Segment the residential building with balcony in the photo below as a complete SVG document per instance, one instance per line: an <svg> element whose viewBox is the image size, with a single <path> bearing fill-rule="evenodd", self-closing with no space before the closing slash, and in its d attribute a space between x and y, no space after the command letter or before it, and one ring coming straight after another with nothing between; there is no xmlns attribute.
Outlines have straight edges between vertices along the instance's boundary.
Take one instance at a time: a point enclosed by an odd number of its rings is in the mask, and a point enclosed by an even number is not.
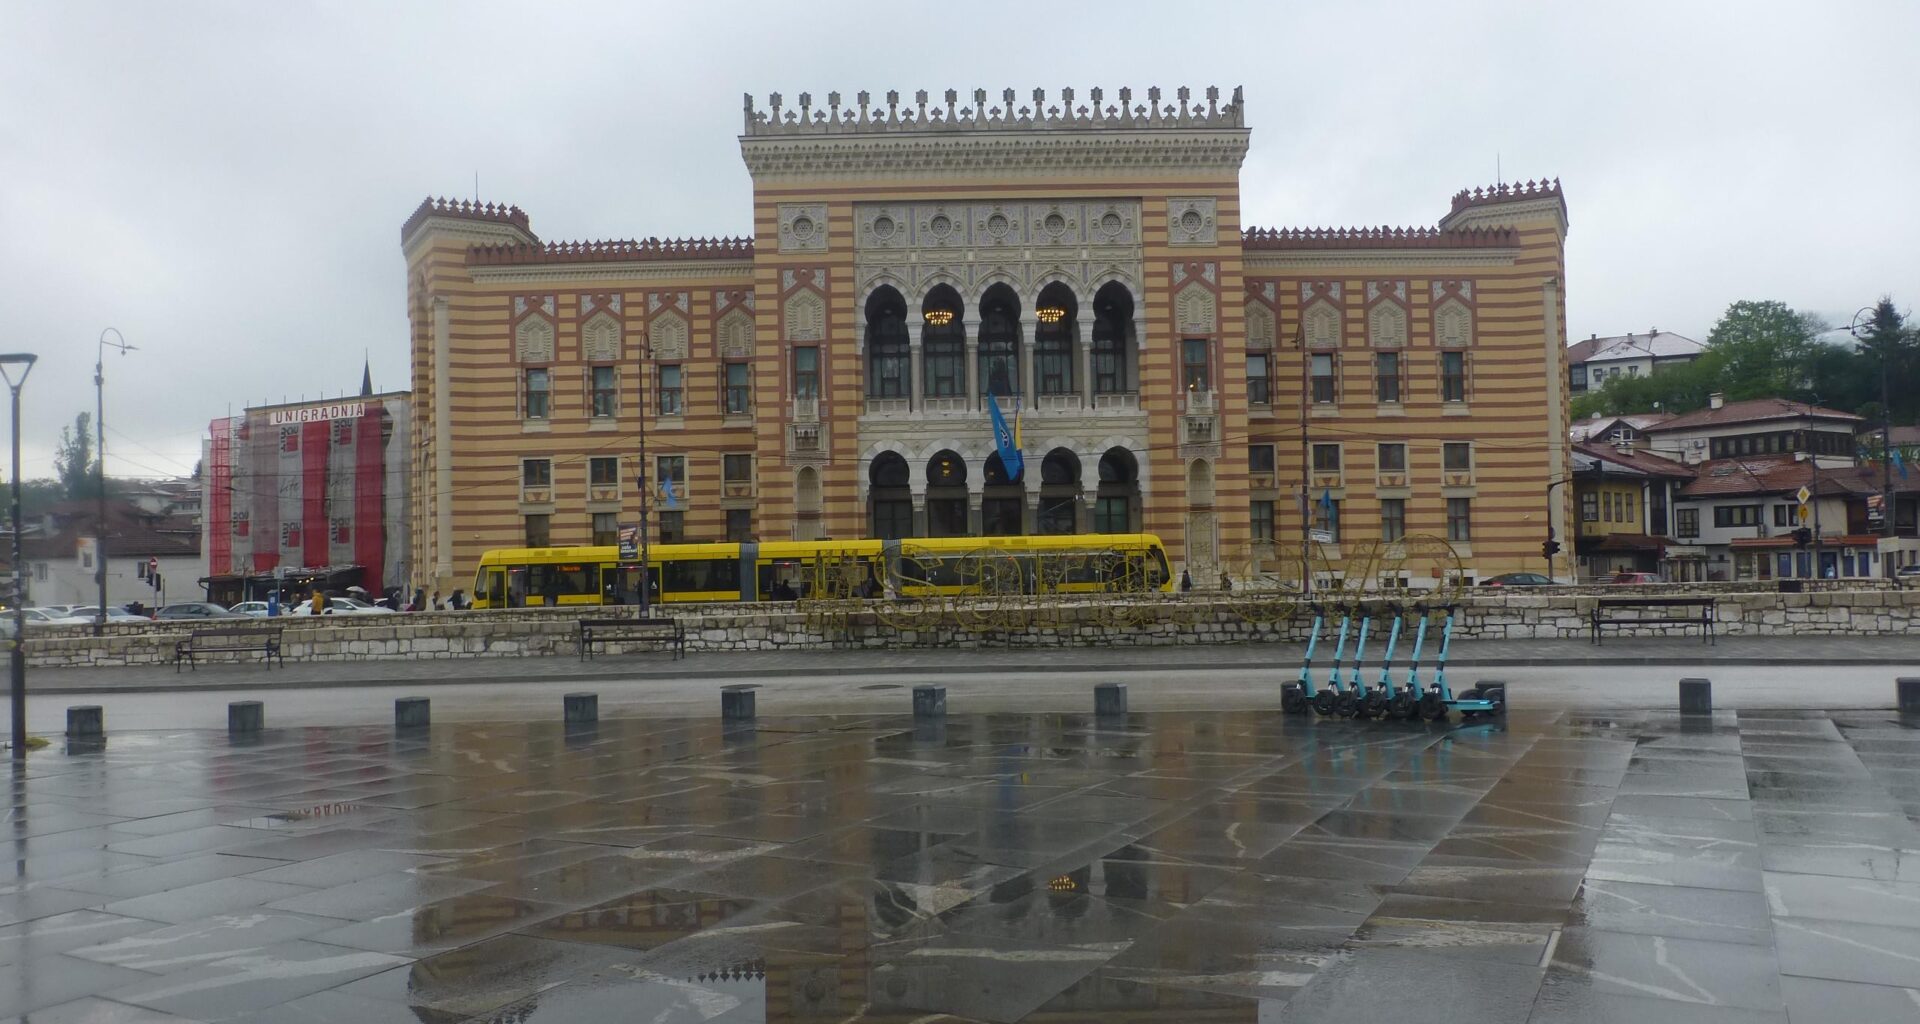
<svg viewBox="0 0 1920 1024"><path fill-rule="evenodd" d="M1603 338L1596 335L1570 345L1568 353L1568 379L1570 391L1576 394L1599 389L1611 378L1649 376L1661 368L1692 362L1703 354L1705 346L1694 339L1654 328L1644 335L1628 334Z"/></svg>

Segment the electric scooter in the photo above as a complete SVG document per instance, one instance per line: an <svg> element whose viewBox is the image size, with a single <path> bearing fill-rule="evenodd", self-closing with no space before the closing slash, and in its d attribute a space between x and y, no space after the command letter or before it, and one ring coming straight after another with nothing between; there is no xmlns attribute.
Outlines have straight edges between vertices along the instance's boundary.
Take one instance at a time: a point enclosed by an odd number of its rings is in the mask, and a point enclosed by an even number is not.
<svg viewBox="0 0 1920 1024"><path fill-rule="evenodd" d="M1343 697L1346 697L1350 707L1351 700L1340 687L1340 665L1344 655L1352 620L1350 611L1342 610L1333 662L1327 686L1310 696L1314 711L1324 718L1338 713ZM1350 717L1352 710L1348 710L1343 717Z"/></svg>
<svg viewBox="0 0 1920 1024"><path fill-rule="evenodd" d="M1371 628L1371 610L1364 610L1354 654L1354 659L1350 667L1347 687L1343 691L1341 700L1336 701L1336 712L1342 717L1370 718L1373 714L1369 694L1363 681L1361 667Z"/></svg>
<svg viewBox="0 0 1920 1024"><path fill-rule="evenodd" d="M1451 710L1458 710L1468 719L1482 715L1497 716L1505 712L1505 684L1501 682L1483 682L1456 697L1446 682L1445 668L1457 607L1449 604L1443 626L1441 647L1436 663L1435 682L1420 693L1418 700L1418 715L1428 721L1444 721Z"/></svg>
<svg viewBox="0 0 1920 1024"><path fill-rule="evenodd" d="M1377 683L1367 693L1363 701L1363 713L1373 717L1392 718L1392 699L1396 691L1392 678L1391 667L1404 620L1403 608L1397 603L1391 603L1387 606L1393 617Z"/></svg>
<svg viewBox="0 0 1920 1024"><path fill-rule="evenodd" d="M1305 714L1315 693L1309 668L1324 624L1324 612L1317 603L1312 605L1313 619L1308 642L1296 683L1283 684L1281 702L1283 714Z"/></svg>

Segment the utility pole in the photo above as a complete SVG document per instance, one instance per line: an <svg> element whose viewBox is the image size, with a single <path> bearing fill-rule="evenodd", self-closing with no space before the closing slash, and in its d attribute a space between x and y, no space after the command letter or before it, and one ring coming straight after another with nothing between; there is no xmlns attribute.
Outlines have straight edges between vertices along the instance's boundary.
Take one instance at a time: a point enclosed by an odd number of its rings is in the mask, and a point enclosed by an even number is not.
<svg viewBox="0 0 1920 1024"><path fill-rule="evenodd" d="M20 408L21 390L37 358L33 353L0 355L0 369L11 392L12 454L12 552L14 576L13 611L14 626L10 653L11 753L18 767L27 754L26 705L26 658L24 646L26 635L26 579L22 545L23 524L21 471ZM12 368L21 367L19 381L12 380Z"/></svg>
<svg viewBox="0 0 1920 1024"><path fill-rule="evenodd" d="M104 421L104 352L107 347L114 347L124 355L135 348L128 343L116 328L108 327L101 333L97 355L95 380L97 395L96 426L98 440L96 452L97 481L95 539L95 569L98 592L97 608L93 634L99 637L103 632L106 619L107 597L107 513L104 459L106 447ZM111 343L106 338L110 332L117 339Z"/></svg>
<svg viewBox="0 0 1920 1024"><path fill-rule="evenodd" d="M1882 304L1862 308L1857 312L1848 331L1858 341L1864 341L1863 332L1874 338L1880 365L1882 449L1880 456L1882 464L1882 534L1891 539L1896 533L1895 497L1891 474L1892 453L1890 383L1889 365L1891 361L1898 325L1890 302L1883 300Z"/></svg>

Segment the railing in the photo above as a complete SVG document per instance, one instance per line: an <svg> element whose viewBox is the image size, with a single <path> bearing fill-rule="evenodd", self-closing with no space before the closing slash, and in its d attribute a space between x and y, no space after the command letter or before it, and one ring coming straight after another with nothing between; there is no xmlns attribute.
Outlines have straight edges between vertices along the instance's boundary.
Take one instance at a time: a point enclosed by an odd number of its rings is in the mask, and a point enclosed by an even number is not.
<svg viewBox="0 0 1920 1024"><path fill-rule="evenodd" d="M1096 393L1094 397L1094 411L1117 411L1136 412L1140 410L1140 395L1136 392L1114 392L1112 393Z"/></svg>
<svg viewBox="0 0 1920 1024"><path fill-rule="evenodd" d="M868 397L865 401L865 413L871 415L906 415L912 411L912 401L906 397L886 398Z"/></svg>
<svg viewBox="0 0 1920 1024"><path fill-rule="evenodd" d="M793 409L792 418L795 423L819 423L819 401L817 397L795 397L793 401Z"/></svg>
<svg viewBox="0 0 1920 1024"><path fill-rule="evenodd" d="M922 400L922 410L929 413L967 413L973 411L973 403L971 399L965 396L955 396L951 397L927 397Z"/></svg>
<svg viewBox="0 0 1920 1024"><path fill-rule="evenodd" d="M1043 394L1036 397L1035 404L1036 411L1054 412L1059 411L1079 411L1083 406L1081 394L1076 393L1064 394Z"/></svg>
<svg viewBox="0 0 1920 1024"><path fill-rule="evenodd" d="M793 452L818 452L821 447L821 428L817 423L809 424L796 423L789 426L789 450Z"/></svg>

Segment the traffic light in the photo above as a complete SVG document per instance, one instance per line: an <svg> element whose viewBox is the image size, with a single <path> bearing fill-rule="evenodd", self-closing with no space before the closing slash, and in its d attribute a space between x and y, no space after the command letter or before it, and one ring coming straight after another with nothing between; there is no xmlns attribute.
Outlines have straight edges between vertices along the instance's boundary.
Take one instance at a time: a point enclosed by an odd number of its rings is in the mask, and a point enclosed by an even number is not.
<svg viewBox="0 0 1920 1024"><path fill-rule="evenodd" d="M1550 559L1561 550L1561 543L1554 539L1548 539L1542 543L1543 556Z"/></svg>
<svg viewBox="0 0 1920 1024"><path fill-rule="evenodd" d="M1809 547L1812 541L1812 532L1810 528L1805 527L1801 527L1794 530L1792 535L1796 547L1801 548L1805 548Z"/></svg>

